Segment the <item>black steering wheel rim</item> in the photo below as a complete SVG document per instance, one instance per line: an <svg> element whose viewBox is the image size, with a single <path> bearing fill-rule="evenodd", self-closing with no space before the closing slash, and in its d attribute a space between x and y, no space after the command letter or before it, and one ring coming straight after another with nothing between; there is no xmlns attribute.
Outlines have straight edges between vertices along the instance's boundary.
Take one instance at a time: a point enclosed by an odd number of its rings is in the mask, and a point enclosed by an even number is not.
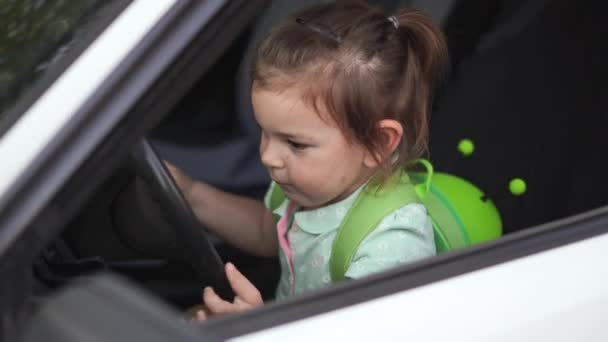
<svg viewBox="0 0 608 342"><path fill-rule="evenodd" d="M176 250L179 256L192 267L202 284L211 286L223 299L232 300L234 295L225 276L224 265L212 242L209 238L205 228L197 218L152 145L144 138L134 145L131 155L135 163L138 175L149 185L154 196L156 196L164 216L175 234Z"/></svg>

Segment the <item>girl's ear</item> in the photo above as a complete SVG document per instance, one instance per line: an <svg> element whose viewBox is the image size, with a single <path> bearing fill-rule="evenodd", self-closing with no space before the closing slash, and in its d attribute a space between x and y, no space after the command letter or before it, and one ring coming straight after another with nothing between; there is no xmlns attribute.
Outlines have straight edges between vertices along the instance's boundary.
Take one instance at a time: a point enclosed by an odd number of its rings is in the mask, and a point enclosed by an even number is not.
<svg viewBox="0 0 608 342"><path fill-rule="evenodd" d="M374 168L392 155L399 145L403 136L403 127L398 121L391 119L383 119L378 122L378 128L382 139L381 148L383 150L368 153L363 161L365 165L370 168Z"/></svg>

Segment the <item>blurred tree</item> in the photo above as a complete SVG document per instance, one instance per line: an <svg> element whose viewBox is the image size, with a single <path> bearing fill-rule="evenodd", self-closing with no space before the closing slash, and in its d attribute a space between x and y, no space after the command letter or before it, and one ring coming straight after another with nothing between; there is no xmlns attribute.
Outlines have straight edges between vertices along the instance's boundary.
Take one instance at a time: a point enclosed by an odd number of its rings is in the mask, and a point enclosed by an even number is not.
<svg viewBox="0 0 608 342"><path fill-rule="evenodd" d="M0 121L6 109L14 102L21 92L39 76L59 55L63 54L71 42L72 34L84 17L94 10L100 0L0 0Z"/></svg>

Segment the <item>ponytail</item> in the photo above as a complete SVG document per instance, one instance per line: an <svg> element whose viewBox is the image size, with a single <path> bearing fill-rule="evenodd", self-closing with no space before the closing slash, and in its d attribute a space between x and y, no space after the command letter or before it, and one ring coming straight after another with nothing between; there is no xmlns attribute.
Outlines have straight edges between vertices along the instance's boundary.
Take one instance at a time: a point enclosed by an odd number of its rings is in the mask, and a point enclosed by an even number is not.
<svg viewBox="0 0 608 342"><path fill-rule="evenodd" d="M405 120L410 126L405 125L405 143L401 151L407 154L407 159L418 157L427 151L428 134L428 126L434 90L446 72L448 63L448 51L444 36L440 30L433 22L431 18L418 10L408 9L402 9L395 18L397 22L396 29L397 37L404 48L405 52L401 74L401 97L396 103L396 111L405 113L410 118Z"/></svg>
<svg viewBox="0 0 608 342"><path fill-rule="evenodd" d="M448 52L444 35L440 29L432 20L429 16L417 10L409 9L402 9L396 17L398 22L398 35L406 47L407 51L416 59L421 68L422 74L426 81L432 84L440 80L445 73L447 68Z"/></svg>

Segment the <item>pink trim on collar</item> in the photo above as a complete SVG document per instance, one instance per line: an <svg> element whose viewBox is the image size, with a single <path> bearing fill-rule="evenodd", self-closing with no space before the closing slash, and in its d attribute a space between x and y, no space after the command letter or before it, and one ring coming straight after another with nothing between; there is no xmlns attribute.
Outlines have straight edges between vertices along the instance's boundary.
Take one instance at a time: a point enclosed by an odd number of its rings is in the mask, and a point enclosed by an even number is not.
<svg viewBox="0 0 608 342"><path fill-rule="evenodd" d="M277 224L277 230L279 242L280 247L282 248L288 260L288 264L291 272L292 277L294 277L293 256L293 252L291 248L290 244L287 238L287 233L288 227L290 220L291 215L296 206L294 203L289 203L285 213L281 218Z"/></svg>

